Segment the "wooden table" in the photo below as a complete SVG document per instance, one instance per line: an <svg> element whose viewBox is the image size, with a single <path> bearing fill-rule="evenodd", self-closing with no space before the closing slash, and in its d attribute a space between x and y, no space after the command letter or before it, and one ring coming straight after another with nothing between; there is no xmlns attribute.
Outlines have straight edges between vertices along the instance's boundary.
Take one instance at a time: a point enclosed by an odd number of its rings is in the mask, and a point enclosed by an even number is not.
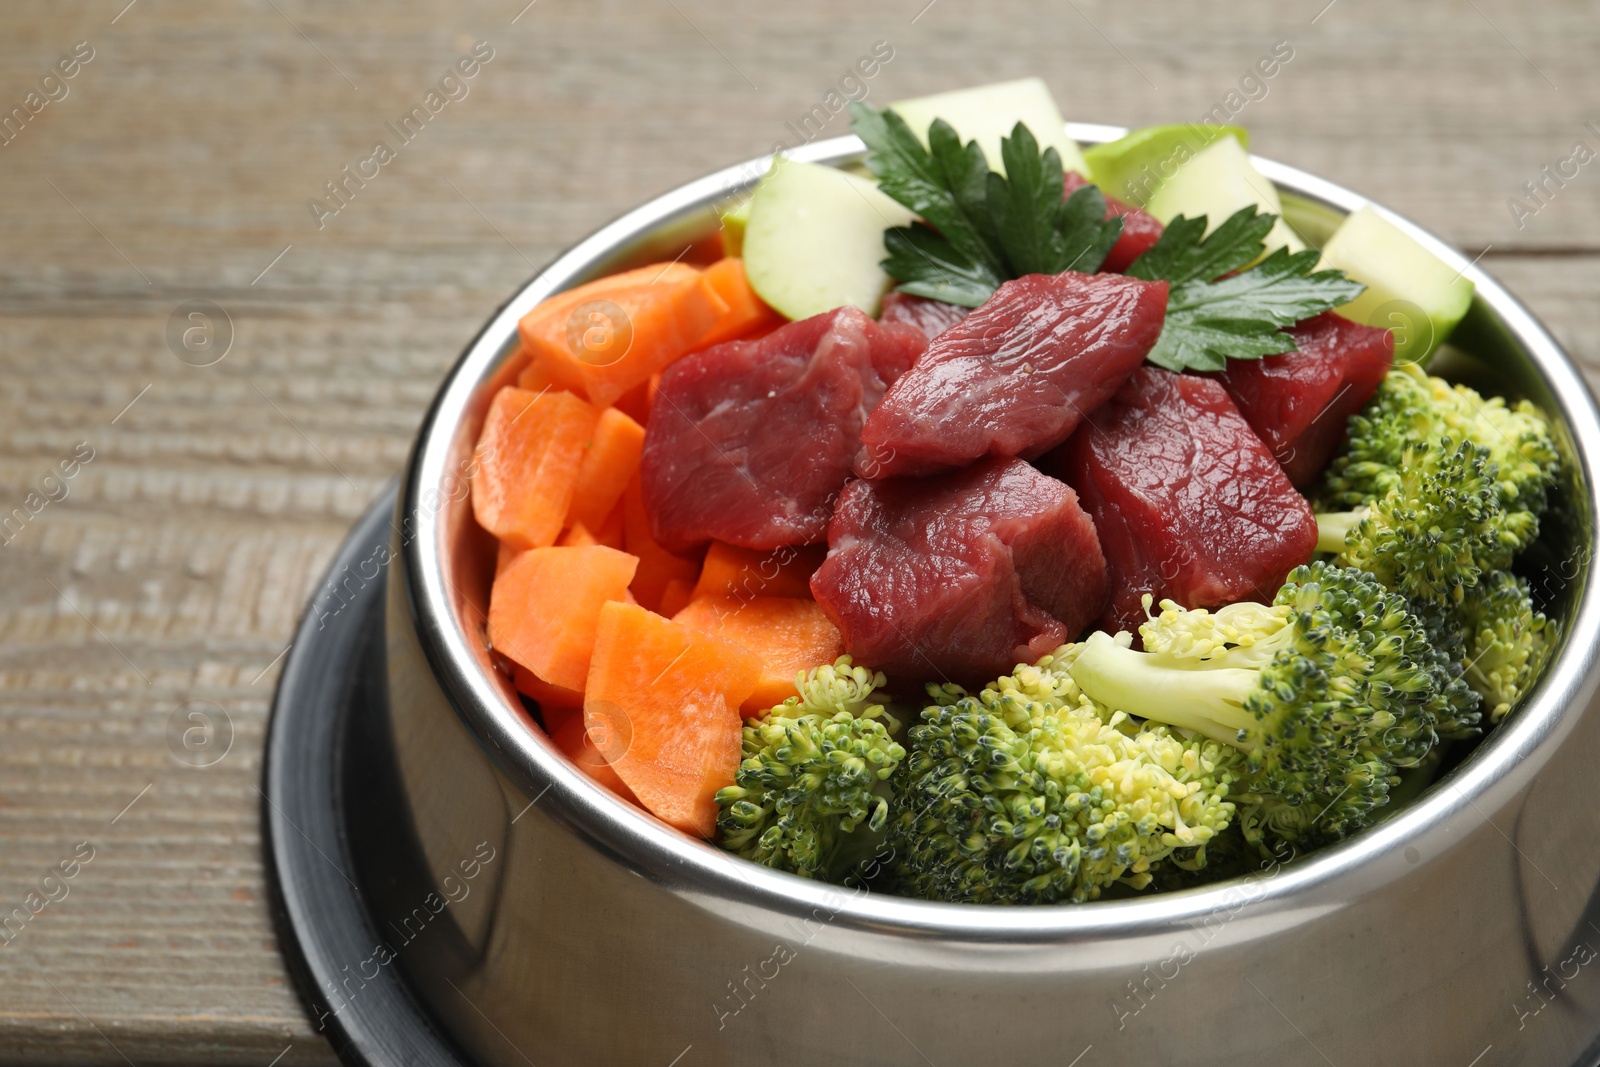
<svg viewBox="0 0 1600 1067"><path fill-rule="evenodd" d="M333 1061L290 988L265 905L256 786L271 691L296 618L344 530L403 462L415 425L442 375L490 311L549 256L630 205L702 172L770 149L880 40L893 56L867 84L874 101L1035 73L1050 81L1068 117L1119 124L1188 120L1233 104L1262 152L1370 193L1475 254L1533 307L1591 373L1600 375L1600 160L1533 201L1521 187L1583 143L1600 153L1600 16L1585 2L1265 0L1226 4L920 0L724 6L701 0L312 3L307 0L10 0L0 14L0 108L24 107L0 153L0 510L23 507L0 547L0 916L47 889L53 900L0 947L0 1061L297 1064ZM408 144L388 131L480 40L493 54ZM345 180L380 139L400 147L364 184ZM1269 82L1239 82L1281 41L1294 55ZM324 182L344 180L349 200L334 215ZM72 73L28 98L64 55ZM77 452L71 479L45 479ZM60 863L75 876L40 884Z"/></svg>

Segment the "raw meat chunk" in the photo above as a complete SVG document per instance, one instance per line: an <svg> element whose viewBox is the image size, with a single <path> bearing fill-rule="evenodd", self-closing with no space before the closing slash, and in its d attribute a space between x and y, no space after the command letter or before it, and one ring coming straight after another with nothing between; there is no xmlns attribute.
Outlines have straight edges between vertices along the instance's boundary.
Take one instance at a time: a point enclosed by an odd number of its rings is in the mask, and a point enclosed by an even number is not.
<svg viewBox="0 0 1600 1067"><path fill-rule="evenodd" d="M1083 416L1107 400L1142 361L1162 331L1168 285L1116 275L1065 273L1058 275L1030 275L1004 283L987 302L933 340L912 369L895 382L866 422L856 472L867 477L922 474L964 465L984 456L1036 456L1067 439Z"/></svg>
<svg viewBox="0 0 1600 1067"><path fill-rule="evenodd" d="M961 321L970 313L970 309L941 301L899 292L892 292L884 296L878 322L883 323L897 322L917 327L931 340L945 330Z"/></svg>
<svg viewBox="0 0 1600 1067"><path fill-rule="evenodd" d="M1033 662L1079 634L1106 607L1107 571L1093 525L1070 487L1015 458L992 458L955 472L929 478L850 482L843 492L829 531L829 555L810 581L814 597L843 635L845 649L861 663L886 671L900 686L922 681L952 681L976 685L1012 670L1018 662Z"/></svg>
<svg viewBox="0 0 1600 1067"><path fill-rule="evenodd" d="M1095 523L1111 574L1111 601L1102 624L1107 631L1134 630L1145 618L1140 598L1146 593L1190 607L1214 607L1246 599L1271 600L1291 569L1312 559L1317 539L1316 523L1308 503L1294 490L1279 465L1216 381L1145 366L1062 448L1041 463L1076 489Z"/></svg>
<svg viewBox="0 0 1600 1067"><path fill-rule="evenodd" d="M1330 310L1287 329L1298 345L1298 351L1257 360L1232 360L1218 377L1246 420L1278 458L1291 482L1300 488L1315 482L1344 438L1348 419L1368 402L1392 365L1394 344L1391 331L1355 323Z"/></svg>
<svg viewBox="0 0 1600 1067"><path fill-rule="evenodd" d="M729 342L685 357L664 371L650 417L640 465L641 487L654 538L667 549L681 552L713 539L744 548L761 550L823 541L835 498L847 479L859 449L862 424L889 384L907 370L927 343L922 332L904 324L880 325L855 308L845 307L784 326L759 340Z"/></svg>

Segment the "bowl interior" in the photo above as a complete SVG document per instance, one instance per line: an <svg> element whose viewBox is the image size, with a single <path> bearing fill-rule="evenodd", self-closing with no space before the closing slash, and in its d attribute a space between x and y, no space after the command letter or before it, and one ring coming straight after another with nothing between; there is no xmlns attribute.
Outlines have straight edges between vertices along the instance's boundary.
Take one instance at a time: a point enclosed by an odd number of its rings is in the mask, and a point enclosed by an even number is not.
<svg viewBox="0 0 1600 1067"><path fill-rule="evenodd" d="M717 256L718 207L747 193L770 162L764 157L708 176L656 199L599 230L552 263L505 304L463 354L424 422L401 502L409 590L418 627L441 682L468 724L530 797L550 787L553 805L573 827L609 847L623 862L694 891L746 899L799 914L816 904L826 887L729 859L711 845L691 840L611 796L585 778L549 743L488 651L485 618L496 553L494 541L473 520L468 489L473 447L489 400L524 365L515 325L520 316L554 292L621 269L671 259L706 263ZM1600 438L1593 401L1570 360L1519 303L1467 258L1402 218L1391 216L1478 286L1473 308L1431 370L1515 398L1528 397L1554 416L1570 463L1538 547L1518 562L1546 612L1561 623L1561 637L1540 686L1513 718L1484 741L1450 776L1459 787L1447 796L1436 787L1385 823L1294 865L1267 888L1276 895L1335 880L1386 851L1428 833L1489 784L1536 768L1539 749L1556 732L1584 670L1571 649L1594 647L1597 612L1587 580L1596 524L1592 468ZM1008 908L924 903L878 894L851 902L839 912L845 922L929 931L945 936L1101 936L1154 921L1178 922L1212 908L1224 882L1212 887L1147 898L1045 908ZM1313 247L1323 242L1346 214L1368 202L1357 194L1289 167L1257 158L1258 167L1281 191L1287 219ZM812 144L792 155L803 160L849 166L862 152L860 141L850 137ZM1087 144L1121 135L1117 128L1068 124L1069 133Z"/></svg>

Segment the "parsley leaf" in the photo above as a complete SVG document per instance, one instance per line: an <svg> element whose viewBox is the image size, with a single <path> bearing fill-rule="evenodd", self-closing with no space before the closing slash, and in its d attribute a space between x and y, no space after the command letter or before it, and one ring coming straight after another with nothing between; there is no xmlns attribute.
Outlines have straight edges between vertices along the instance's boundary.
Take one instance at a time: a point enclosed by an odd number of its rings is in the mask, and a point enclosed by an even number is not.
<svg viewBox="0 0 1600 1067"><path fill-rule="evenodd" d="M1030 273L1097 270L1122 230L1120 217L1105 219L1105 200L1098 190L1087 186L1063 200L1063 166L1054 148L1042 152L1030 131L1019 122L1001 145L1007 176L991 172L985 155L975 141L963 145L954 129L940 119L931 124L926 149L899 115L857 102L851 104L852 127L870 149L866 166L878 178L882 191L920 216L911 226L890 228L884 236L889 255L883 265L902 291L975 308L985 301L1003 281Z"/></svg>
<svg viewBox="0 0 1600 1067"><path fill-rule="evenodd" d="M1163 331L1146 359L1172 371L1213 371L1225 369L1227 359L1256 359L1297 350L1294 338L1281 329L1352 300L1366 288L1337 270L1314 270L1320 254L1313 249L1292 254L1282 247L1246 270L1264 252L1264 239L1277 219L1251 206L1238 211L1206 237L1206 218L1174 218L1158 241L1129 267L1127 274L1147 280L1167 280L1171 285Z"/></svg>

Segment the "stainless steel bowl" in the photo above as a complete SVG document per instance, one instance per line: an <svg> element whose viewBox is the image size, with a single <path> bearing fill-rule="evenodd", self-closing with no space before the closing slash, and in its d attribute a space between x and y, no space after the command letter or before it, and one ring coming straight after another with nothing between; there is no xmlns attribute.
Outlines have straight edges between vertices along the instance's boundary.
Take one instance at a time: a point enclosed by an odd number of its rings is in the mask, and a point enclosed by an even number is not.
<svg viewBox="0 0 1600 1067"><path fill-rule="evenodd" d="M464 1048L486 1064L718 1064L1274 1064L1567 1064L1579 1059L1600 1027L1600 874L1600 716L1594 715L1600 607L1590 575L1597 525L1593 482L1600 446L1596 407L1572 362L1526 309L1472 262L1411 224L1401 224L1477 285L1475 306L1456 336L1464 370L1490 374L1556 415L1572 462L1565 514L1549 523L1549 557L1535 561L1564 633L1540 687L1510 721L1403 813L1343 844L1259 875L1194 891L1084 905L1022 908L943 905L829 887L750 865L676 832L594 786L538 732L485 650L484 618L494 545L474 524L466 492L472 449L489 397L517 372L517 318L551 293L619 268L673 256L717 227L713 204L746 190L767 166L762 159L694 181L622 217L563 254L494 315L452 372L425 419L401 492L385 631L392 734L405 801L393 816L416 833L436 895L418 903L414 922L446 933L396 947L398 960L435 1016ZM1255 161L1280 188L1290 220L1316 243L1365 198L1285 165ZM851 136L811 145L797 157L843 166L860 158L861 143ZM1088 143L1120 135L1118 128L1070 125L1068 133ZM390 926L409 941L410 921Z"/></svg>

